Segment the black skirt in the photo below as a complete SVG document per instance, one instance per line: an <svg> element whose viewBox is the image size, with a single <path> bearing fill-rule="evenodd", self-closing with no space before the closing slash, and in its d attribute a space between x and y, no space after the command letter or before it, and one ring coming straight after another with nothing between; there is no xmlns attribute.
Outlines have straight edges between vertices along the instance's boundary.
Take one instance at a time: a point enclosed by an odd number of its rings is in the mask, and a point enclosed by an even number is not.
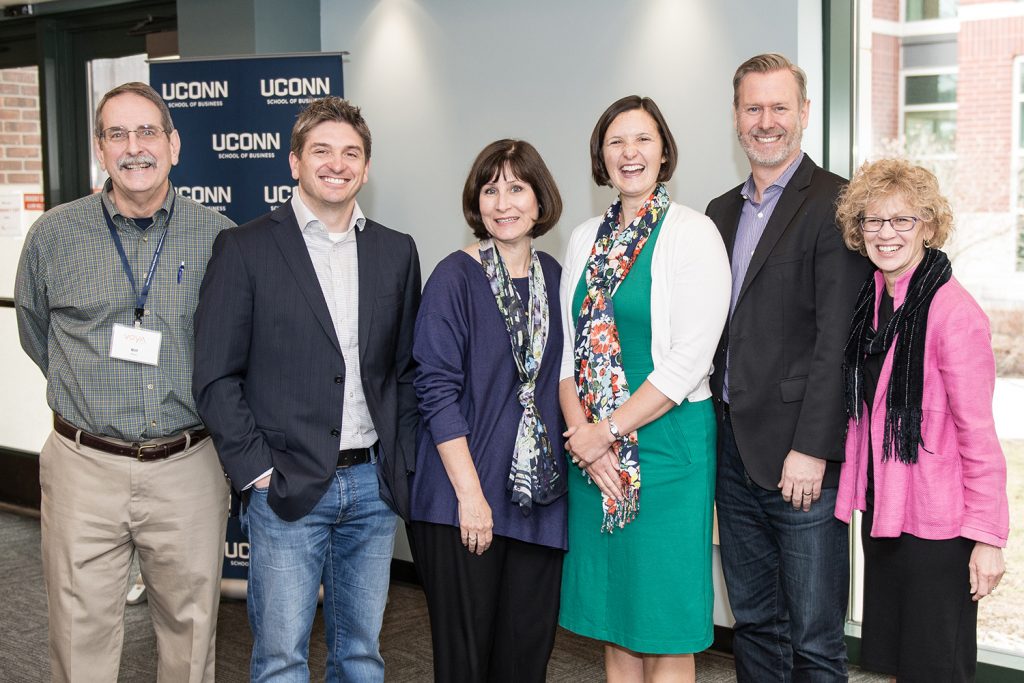
<svg viewBox="0 0 1024 683"><path fill-rule="evenodd" d="M969 581L969 561L975 542L961 537L945 540L924 540L906 533L897 538L870 538L874 510L870 507L865 511L862 533L865 561L864 584L864 608L862 632L862 668L895 676L900 683L923 682L928 683L974 681L977 653L976 635L977 603L972 600Z"/></svg>

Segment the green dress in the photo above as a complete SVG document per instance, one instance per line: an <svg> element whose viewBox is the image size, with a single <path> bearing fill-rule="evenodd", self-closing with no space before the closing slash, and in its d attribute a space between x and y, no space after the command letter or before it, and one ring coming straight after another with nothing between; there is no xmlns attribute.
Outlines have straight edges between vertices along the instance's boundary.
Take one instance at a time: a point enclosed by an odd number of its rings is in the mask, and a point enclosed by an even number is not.
<svg viewBox="0 0 1024 683"><path fill-rule="evenodd" d="M712 535L716 437L715 419L710 399L693 403L686 401L638 431L641 481L639 512L635 520L611 533L601 533L602 509L600 489L570 467L568 549L564 560L559 624L568 630L595 639L612 642L636 652L655 654L682 654L704 651L713 641ZM613 298L627 385L636 390L653 370L650 302L652 256L661 227L657 227ZM575 291L571 308L578 313L585 295L585 272Z"/></svg>

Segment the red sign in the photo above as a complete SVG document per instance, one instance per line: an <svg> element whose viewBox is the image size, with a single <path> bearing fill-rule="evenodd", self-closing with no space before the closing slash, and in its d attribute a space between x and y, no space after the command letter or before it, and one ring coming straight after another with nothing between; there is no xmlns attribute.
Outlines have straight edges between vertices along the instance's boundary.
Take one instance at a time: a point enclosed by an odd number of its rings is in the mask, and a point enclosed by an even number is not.
<svg viewBox="0 0 1024 683"><path fill-rule="evenodd" d="M44 194L38 193L26 193L24 196L24 210L31 211L45 211L45 205Z"/></svg>

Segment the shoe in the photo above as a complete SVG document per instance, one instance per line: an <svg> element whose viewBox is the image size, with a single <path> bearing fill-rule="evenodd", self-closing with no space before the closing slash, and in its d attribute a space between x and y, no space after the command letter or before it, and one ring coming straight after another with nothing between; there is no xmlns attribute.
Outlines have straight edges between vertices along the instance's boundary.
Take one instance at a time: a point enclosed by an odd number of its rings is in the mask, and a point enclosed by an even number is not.
<svg viewBox="0 0 1024 683"><path fill-rule="evenodd" d="M146 601L146 589L141 576L133 583L128 592L126 601L128 605L136 605Z"/></svg>

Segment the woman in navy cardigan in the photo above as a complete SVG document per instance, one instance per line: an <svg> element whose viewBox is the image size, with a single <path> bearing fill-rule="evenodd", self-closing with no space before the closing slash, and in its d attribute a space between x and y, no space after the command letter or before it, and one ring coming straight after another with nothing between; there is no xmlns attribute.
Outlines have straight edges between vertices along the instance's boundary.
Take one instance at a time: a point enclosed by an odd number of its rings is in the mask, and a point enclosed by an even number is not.
<svg viewBox="0 0 1024 683"><path fill-rule="evenodd" d="M533 239L551 229L561 214L561 201L555 182L535 148L523 141L501 140L487 146L476 159L462 192L464 215L478 241L440 261L426 284L415 328L414 355L418 364L415 386L420 402L421 424L415 473L411 481L411 537L414 556L426 593L432 629L435 681L544 681L556 629L563 553L566 547L565 463L557 385L563 336L558 293L560 267L552 257L533 248Z"/></svg>

